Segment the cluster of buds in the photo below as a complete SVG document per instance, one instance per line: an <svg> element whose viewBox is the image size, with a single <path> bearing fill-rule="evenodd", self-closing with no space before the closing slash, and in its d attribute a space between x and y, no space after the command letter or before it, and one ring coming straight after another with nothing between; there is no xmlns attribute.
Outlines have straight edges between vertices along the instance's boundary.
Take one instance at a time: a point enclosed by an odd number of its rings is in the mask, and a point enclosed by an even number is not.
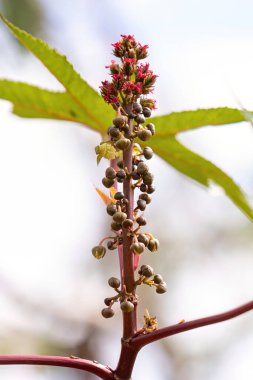
<svg viewBox="0 0 253 380"><path fill-rule="evenodd" d="M108 281L109 286L113 288L116 292L117 293L115 296L109 297L104 299L104 302L107 307L102 309L101 313L104 318L110 318L114 316L114 311L112 308L115 302L120 302L120 307L122 311L128 313L133 311L134 309L135 304L137 304L137 296L127 292L124 286L123 286L121 290L119 289L121 285L121 283L119 279L114 277L110 277Z"/></svg>
<svg viewBox="0 0 253 380"><path fill-rule="evenodd" d="M133 206L133 212L130 216L128 212L130 199L119 188L116 192L111 191L111 203L107 205L106 211L112 217L111 228L114 235L103 239L99 244L92 249L92 253L95 258L100 259L106 254L106 249L113 250L124 244L123 237L127 235L131 240L130 251L136 256L142 255L146 249L155 253L159 247L159 242L151 233L141 231L142 227L146 226L147 221L143 213L152 200L151 195L155 190L153 184L154 176L150 171L146 161L150 160L153 155L152 148L143 145L155 134L155 125L150 122L146 122L155 107L155 101L147 98L148 93L152 93L156 77L150 69L148 64L139 64L139 60L146 58L148 46L137 43L133 36L122 36L121 40L114 45L113 54L121 59L120 64L113 61L109 67L112 78L111 82L106 81L102 82L101 91L102 96L106 102L110 103L117 112L116 116L112 121L113 125L108 128L108 139L95 148L99 160L103 157L114 160L114 164L106 169L102 183L107 189L118 188L121 184L130 183L133 190L138 190L138 198ZM112 308L113 302L120 301L122 311L127 312L132 311L137 300L135 293L127 294L123 284L117 279L111 278L108 283L118 292L116 296L105 299L106 308L102 310L102 315L107 318L114 316ZM155 287L158 294L166 292L167 288L165 283L160 275L155 274L152 268L146 265L142 265L139 271L139 277L136 281L136 286L143 284ZM125 151L131 154L132 165L126 164L125 158ZM107 248L102 244L107 240Z"/></svg>

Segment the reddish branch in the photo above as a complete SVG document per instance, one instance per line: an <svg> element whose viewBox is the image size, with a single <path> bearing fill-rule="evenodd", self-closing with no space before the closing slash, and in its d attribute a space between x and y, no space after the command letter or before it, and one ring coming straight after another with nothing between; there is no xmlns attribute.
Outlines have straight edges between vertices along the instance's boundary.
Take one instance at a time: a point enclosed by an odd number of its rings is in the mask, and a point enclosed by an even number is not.
<svg viewBox="0 0 253 380"><path fill-rule="evenodd" d="M12 364L17 365L23 364L28 365L43 365L52 366L67 367L81 370L86 371L98 376L102 379L106 380L110 380L114 379L113 373L111 369L96 362L74 357L46 356L35 356L8 355L4 356L0 356L0 365L8 365Z"/></svg>
<svg viewBox="0 0 253 380"><path fill-rule="evenodd" d="M155 331L151 333L144 335L140 335L134 338L133 338L132 342L134 346L139 349L148 344L169 336L177 334L186 331L213 324L225 321L231 319L249 311L253 309L253 301L252 301L229 311L211 316L203 318L198 319L191 321L169 326Z"/></svg>

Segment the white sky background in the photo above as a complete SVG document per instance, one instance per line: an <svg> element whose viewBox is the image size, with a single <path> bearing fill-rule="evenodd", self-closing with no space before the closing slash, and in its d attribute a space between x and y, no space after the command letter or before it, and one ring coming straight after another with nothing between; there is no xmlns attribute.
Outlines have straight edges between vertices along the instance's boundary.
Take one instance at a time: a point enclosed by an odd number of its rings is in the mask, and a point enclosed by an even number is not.
<svg viewBox="0 0 253 380"><path fill-rule="evenodd" d="M99 141L99 135L68 123L20 119L10 114L10 105L0 101L0 171L1 175L0 206L0 227L2 232L0 242L0 276L4 276L28 298L44 302L49 299L50 308L79 322L91 317L101 323L100 313L103 297L107 295L104 278L100 280L102 263L93 261L89 250L104 234L106 219L103 206L97 197L92 184L99 185L105 166L96 167L94 147ZM253 111L253 49L253 3L249 1L116 1L42 0L50 27L46 37L49 43L65 54L83 76L97 89L106 74L105 65L111 61L111 43L116 42L121 34L134 34L137 40L150 45L150 63L158 77L156 95L159 114L179 110L223 106L238 106L238 101ZM157 192L148 212L151 228L163 243L161 250L164 255L169 249L169 242L179 246L170 253L176 269L167 280L170 290L163 300L170 312L160 324L199 317L235 306L252 298L252 239L245 242L244 236L234 232L241 229L252 236L252 225L224 196L213 197L191 182L182 177L157 158L151 164L155 171ZM253 373L251 354L253 345L253 332L252 314L232 322L173 338L173 344L192 358L183 371L183 380L251 380ZM205 128L179 136L185 144L213 161L225 170L245 189L252 200L253 196L253 129L246 122L230 126ZM0 63L0 77L21 80L52 89L62 88L32 56L18 55L14 45L8 45L9 33L1 26L0 33L1 58ZM40 324L35 328L24 314L1 294L1 336L7 328L24 328L43 332L47 329ZM148 364L152 350L141 355L147 364L146 380L156 377L154 367L164 368L158 380L170 380L168 358L162 358L158 365ZM214 247L206 246L207 255L201 256L201 245L198 241L219 230L221 238ZM0 368L5 379L35 378L35 374L25 369L16 373ZM225 348L218 357L202 361L194 360L194 355L209 354L222 344ZM223 226L231 229L233 244L222 246ZM92 302L89 297L94 280L99 282ZM111 332L114 321L105 321L103 326ZM143 379L139 363L135 375L136 380ZM107 262L116 270L115 258L106 258ZM116 360L108 349L107 356L113 366ZM46 373L40 379L51 379L50 374ZM248 328L248 338L243 328L245 323ZM177 262L177 249L182 251ZM90 279L88 284L83 282L84 277ZM154 265L160 260L156 255ZM171 265L168 257L165 264ZM169 205L167 213L164 204Z"/></svg>

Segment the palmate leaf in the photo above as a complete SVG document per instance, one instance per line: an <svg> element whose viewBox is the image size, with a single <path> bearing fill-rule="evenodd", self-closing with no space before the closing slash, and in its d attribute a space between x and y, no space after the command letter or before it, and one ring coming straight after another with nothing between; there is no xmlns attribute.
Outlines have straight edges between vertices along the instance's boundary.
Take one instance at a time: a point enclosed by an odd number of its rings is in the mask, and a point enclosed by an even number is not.
<svg viewBox="0 0 253 380"><path fill-rule="evenodd" d="M238 109L232 108L222 107L224 108L202 109L189 111L175 112L165 115L154 117L150 119L149 118L150 122L154 123L156 127L156 136L173 136L179 133L190 130L205 126L216 125L221 125L235 123L247 120L244 112Z"/></svg>
<svg viewBox="0 0 253 380"><path fill-rule="evenodd" d="M79 122L104 134L114 115L114 111L106 105L98 93L87 84L74 69L67 59L51 48L44 42L32 36L15 26L0 15L2 20L25 47L37 57L59 81L64 87L67 92L52 92L22 83L6 81L0 81L0 97L13 103L13 113L25 117L58 119ZM224 125L243 121L248 119L253 114L242 112L238 109L226 108L218 108L214 109L202 109L194 111L177 112L148 119L155 123L157 132L149 144L159 156L180 172L205 186L209 186L210 180L222 187L227 196L253 221L253 212L241 190L228 175L209 161L184 147L175 137L179 133L189 130L209 125Z"/></svg>
<svg viewBox="0 0 253 380"><path fill-rule="evenodd" d="M212 182L221 187L227 195L241 210L244 213L253 221L253 211L240 188L230 177L219 168L209 161L188 149L183 145L174 137L166 137L168 138L158 137L154 137L151 139L149 144L156 154L157 154L177 170L187 176L203 185L208 187Z"/></svg>
<svg viewBox="0 0 253 380"><path fill-rule="evenodd" d="M19 116L30 118L44 118L57 119L77 122L88 126L92 123L90 119L66 92L55 92L46 90L20 82L14 82L7 80L0 80L0 98L9 101L13 104L13 113Z"/></svg>
<svg viewBox="0 0 253 380"><path fill-rule="evenodd" d="M95 90L87 84L75 70L65 57L50 47L43 41L30 35L30 34L15 26L1 15L0 18L24 46L34 54L47 68L58 80L64 87L69 95L82 111L90 120L89 126L99 131L104 132L113 118L114 114L113 110L105 104L103 100Z"/></svg>

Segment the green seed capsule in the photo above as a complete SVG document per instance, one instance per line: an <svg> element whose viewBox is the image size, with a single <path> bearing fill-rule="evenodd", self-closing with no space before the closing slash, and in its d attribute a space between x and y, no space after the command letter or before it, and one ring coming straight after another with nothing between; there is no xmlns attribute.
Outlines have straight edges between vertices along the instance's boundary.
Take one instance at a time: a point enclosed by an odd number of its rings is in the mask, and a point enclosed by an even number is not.
<svg viewBox="0 0 253 380"><path fill-rule="evenodd" d="M144 211L146 208L146 204L145 200L141 199L140 198L137 202L137 207L138 207L140 211Z"/></svg>
<svg viewBox="0 0 253 380"><path fill-rule="evenodd" d="M148 130L146 129L144 129L137 132L137 134L138 138L142 141L146 141L150 139L152 137L152 133Z"/></svg>
<svg viewBox="0 0 253 380"><path fill-rule="evenodd" d="M149 243L148 244L148 249L152 252L156 252L159 248L159 241L156 239L150 239Z"/></svg>
<svg viewBox="0 0 253 380"><path fill-rule="evenodd" d="M116 194L115 192L114 199L117 200L122 200L124 197L124 193L122 192L117 192Z"/></svg>
<svg viewBox="0 0 253 380"><path fill-rule="evenodd" d="M120 305L121 310L124 312L132 312L134 309L134 304L132 302L128 301L123 301Z"/></svg>
<svg viewBox="0 0 253 380"><path fill-rule="evenodd" d="M116 127L120 128L124 126L126 123L126 118L123 116L118 116L113 119L113 123Z"/></svg>
<svg viewBox="0 0 253 380"><path fill-rule="evenodd" d="M158 275L155 275L153 279L154 283L159 284L163 282L163 279L161 275L157 274Z"/></svg>
<svg viewBox="0 0 253 380"><path fill-rule="evenodd" d="M117 179L124 180L126 177L126 172L123 170L119 170L116 175Z"/></svg>
<svg viewBox="0 0 253 380"><path fill-rule="evenodd" d="M102 309L101 313L104 318L110 318L114 316L114 312L113 309L112 309L108 307L109 308L106 308Z"/></svg>
<svg viewBox="0 0 253 380"><path fill-rule="evenodd" d="M145 147L143 150L143 154L146 159L148 160L152 158L153 156L153 150L149 147Z"/></svg>
<svg viewBox="0 0 253 380"><path fill-rule="evenodd" d="M102 180L103 185L107 188L108 188L112 187L114 183L114 179L110 179L106 177L105 176Z"/></svg>
<svg viewBox="0 0 253 380"><path fill-rule="evenodd" d="M140 255L144 252L145 248L145 245L142 243L133 243L130 248L131 251L136 255Z"/></svg>
<svg viewBox="0 0 253 380"><path fill-rule="evenodd" d="M131 142L130 140L125 138L122 138L118 140L115 144L116 148L120 150L124 150L128 148Z"/></svg>
<svg viewBox="0 0 253 380"><path fill-rule="evenodd" d="M147 189L147 193L150 194L151 194L155 191L155 187L153 185L149 185Z"/></svg>
<svg viewBox="0 0 253 380"><path fill-rule="evenodd" d="M116 205L112 203L111 203L108 205L107 206L106 210L109 215L112 216L116 213L117 209Z"/></svg>
<svg viewBox="0 0 253 380"><path fill-rule="evenodd" d="M117 178L116 177L116 172L112 167L108 167L106 170L105 174L106 178L113 179Z"/></svg>
<svg viewBox="0 0 253 380"><path fill-rule="evenodd" d="M127 214L123 212L119 212L121 211L117 212L113 215L113 218L114 222L118 223L122 223L127 217Z"/></svg>
<svg viewBox="0 0 253 380"><path fill-rule="evenodd" d="M92 248L92 254L96 259L100 259L104 257L106 253L106 250L104 246L100 245L98 246L96 246Z"/></svg>
<svg viewBox="0 0 253 380"><path fill-rule="evenodd" d="M121 283L119 279L114 277L110 277L112 278L109 278L108 282L109 286L111 286L113 288L119 288Z"/></svg>
<svg viewBox="0 0 253 380"><path fill-rule="evenodd" d="M162 294L166 292L167 292L167 286L165 282L161 282L160 285L159 283L156 289L156 291L158 294Z"/></svg>

